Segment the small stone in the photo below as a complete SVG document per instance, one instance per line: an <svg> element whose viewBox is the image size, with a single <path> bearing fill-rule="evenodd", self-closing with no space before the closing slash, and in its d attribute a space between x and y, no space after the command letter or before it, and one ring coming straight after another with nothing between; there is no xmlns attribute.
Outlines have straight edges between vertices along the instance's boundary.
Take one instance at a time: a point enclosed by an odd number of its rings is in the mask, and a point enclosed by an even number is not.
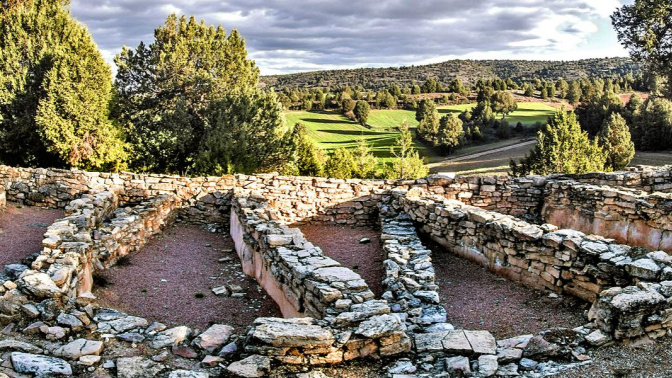
<svg viewBox="0 0 672 378"><path fill-rule="evenodd" d="M168 376L168 378L207 378L210 376L208 373L188 370L176 370L171 372Z"/></svg>
<svg viewBox="0 0 672 378"><path fill-rule="evenodd" d="M527 371L532 371L536 369L539 363L531 359L526 358L522 358L519 364L522 370Z"/></svg>
<svg viewBox="0 0 672 378"><path fill-rule="evenodd" d="M497 370L496 375L499 376L505 377L510 376L517 376L519 375L518 370L518 365L514 363L513 363L506 365L502 366Z"/></svg>
<svg viewBox="0 0 672 378"><path fill-rule="evenodd" d="M191 329L185 326L180 326L168 329L157 334L151 342L150 342L149 346L154 349L159 349L168 346L177 344L186 339L191 333Z"/></svg>
<svg viewBox="0 0 672 378"><path fill-rule="evenodd" d="M101 357L96 355L88 355L80 357L77 363L79 365L88 366L92 366L98 363L101 359Z"/></svg>
<svg viewBox="0 0 672 378"><path fill-rule="evenodd" d="M229 296L230 294L230 293L229 289L225 286L220 286L211 289L214 294L218 296Z"/></svg>
<svg viewBox="0 0 672 378"><path fill-rule="evenodd" d="M204 366L208 366L212 367L216 366L225 359L221 358L223 357L215 356L211 356L209 355L205 357L204 358L201 362Z"/></svg>
<svg viewBox="0 0 672 378"><path fill-rule="evenodd" d="M29 343L10 339L5 340L0 340L0 352L7 350L15 351L19 351L27 353L38 354L42 353L42 349L34 345Z"/></svg>
<svg viewBox="0 0 672 378"><path fill-rule="evenodd" d="M117 359L117 378L142 378L153 377L166 367L163 365L140 356L134 357L126 357Z"/></svg>
<svg viewBox="0 0 672 378"><path fill-rule="evenodd" d="M130 332L132 333L124 333L116 335L117 339L127 342L132 343L139 343L145 340L145 336L139 333L135 332Z"/></svg>
<svg viewBox="0 0 672 378"><path fill-rule="evenodd" d="M57 322L59 325L69 327L72 331L76 332L82 329L84 325L76 316L68 314L62 313L57 316Z"/></svg>
<svg viewBox="0 0 672 378"><path fill-rule="evenodd" d="M363 237L365 238L361 238L359 241L360 244L366 244L371 243L371 239L367 237Z"/></svg>
<svg viewBox="0 0 672 378"><path fill-rule="evenodd" d="M229 339L233 333L234 329L233 327L227 325L215 324L210 327L193 340L192 344L212 354L217 349L223 346Z"/></svg>
<svg viewBox="0 0 672 378"><path fill-rule="evenodd" d="M237 352L238 348L236 343L235 342L231 342L223 347L218 354L219 356L224 357L228 356L236 352Z"/></svg>
<svg viewBox="0 0 672 378"><path fill-rule="evenodd" d="M194 359L198 357L198 353L193 349L187 346L183 345L173 345L171 349L172 353L178 356L189 359Z"/></svg>
<svg viewBox="0 0 672 378"><path fill-rule="evenodd" d="M467 375L467 376L471 374L471 369L468 357L456 356L455 357L445 358L445 367L447 372L451 374L462 375Z"/></svg>
<svg viewBox="0 0 672 378"><path fill-rule="evenodd" d="M261 377L265 376L270 369L270 360L267 356L252 355L240 361L233 362L227 367L227 371L235 376L248 378Z"/></svg>
<svg viewBox="0 0 672 378"><path fill-rule="evenodd" d="M464 333L472 348L474 353L481 354L496 354L496 341L494 337L490 332L486 331L469 331L465 330Z"/></svg>
<svg viewBox="0 0 672 378"><path fill-rule="evenodd" d="M484 377L489 377L494 376L497 371L499 367L498 361L498 357L494 355L483 355L478 358L479 374Z"/></svg>
<svg viewBox="0 0 672 378"><path fill-rule="evenodd" d="M600 330L596 330L585 336L585 339L590 345L598 347L604 345L610 341L611 341L611 337L605 334Z"/></svg>

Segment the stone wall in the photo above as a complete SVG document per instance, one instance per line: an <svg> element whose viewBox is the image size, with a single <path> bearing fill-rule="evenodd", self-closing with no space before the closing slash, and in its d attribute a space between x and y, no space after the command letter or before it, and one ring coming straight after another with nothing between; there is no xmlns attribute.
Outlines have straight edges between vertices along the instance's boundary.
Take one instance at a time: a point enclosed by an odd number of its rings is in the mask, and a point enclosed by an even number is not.
<svg viewBox="0 0 672 378"><path fill-rule="evenodd" d="M567 179L579 181L583 183L605 186L620 187L640 190L651 193L656 192L672 192L672 165L658 167L644 166L628 167L626 171L610 172L597 172L579 175L553 175L549 178L556 179Z"/></svg>
<svg viewBox="0 0 672 378"><path fill-rule="evenodd" d="M314 364L337 363L365 356L390 356L409 351L411 345L400 316L390 315L390 308L386 300L375 300L373 294L364 280L356 273L323 254L319 247L313 246L298 229L285 226L276 211L262 198L234 197L231 219L231 233L245 273L255 278L280 306L284 316L294 319L281 319L267 318L257 319L248 333L246 348L247 352L271 356L282 363L295 364Z"/></svg>
<svg viewBox="0 0 672 378"><path fill-rule="evenodd" d="M643 191L578 183L574 181L554 181L547 184L544 206L542 210L542 218L547 222L562 228L569 228L614 239L619 242L633 246L639 246L654 250L664 250L672 253L672 193L657 193L649 194Z"/></svg>
<svg viewBox="0 0 672 378"><path fill-rule="evenodd" d="M392 202L392 206L401 207L421 229L448 250L482 265L496 273L534 288L568 293L593 303L591 318L595 320L602 330L618 339L647 335L653 338L661 336L672 326L672 311L667 301L672 295L672 281L672 257L663 251L649 252L617 243L613 240L572 230L559 230L553 225L533 225L513 217L469 206L459 202L437 198L420 197L398 193Z"/></svg>

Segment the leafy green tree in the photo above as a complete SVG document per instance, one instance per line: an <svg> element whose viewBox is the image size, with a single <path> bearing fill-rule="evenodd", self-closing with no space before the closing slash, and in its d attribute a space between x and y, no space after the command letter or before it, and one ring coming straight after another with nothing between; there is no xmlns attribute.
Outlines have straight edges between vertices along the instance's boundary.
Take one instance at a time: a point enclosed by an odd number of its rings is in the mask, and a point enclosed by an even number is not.
<svg viewBox="0 0 672 378"><path fill-rule="evenodd" d="M464 136L463 123L458 117L451 113L441 117L438 132L436 139L436 145L439 146L444 152L451 153L459 146L461 141Z"/></svg>
<svg viewBox="0 0 672 378"><path fill-rule="evenodd" d="M667 79L667 89L665 94L668 99L672 99L672 48L672 0L635 0L633 5L625 5L616 11L611 17L612 23L617 33L618 38L622 45L627 48L634 59L645 63L654 72Z"/></svg>
<svg viewBox="0 0 672 378"><path fill-rule="evenodd" d="M338 148L332 153L325 166L325 172L326 176L341 179L345 179L352 178L356 168L355 158L353 154L350 150L343 148Z"/></svg>
<svg viewBox="0 0 672 378"><path fill-rule="evenodd" d="M429 99L422 99L418 105L416 110L415 117L416 121L421 122L427 115L431 115L436 109L436 107L433 100Z"/></svg>
<svg viewBox="0 0 672 378"><path fill-rule="evenodd" d="M293 162L286 157L294 153L290 135L283 134L285 129L281 106L273 92L267 93L256 90L249 93L231 94L211 103L206 112L205 133L200 143L194 166L195 173L207 175L219 175L235 173L243 173L247 174L284 170L286 165Z"/></svg>
<svg viewBox="0 0 672 378"><path fill-rule="evenodd" d="M356 105L356 101L351 99L344 99L342 102L342 108L344 113L352 112L354 109Z"/></svg>
<svg viewBox="0 0 672 378"><path fill-rule="evenodd" d="M524 89L524 95L527 97L533 97L534 95L534 90L533 86L529 84L525 84Z"/></svg>
<svg viewBox="0 0 672 378"><path fill-rule="evenodd" d="M634 157L635 153L635 146L631 139L631 135L625 120L619 113L613 113L604 122L598 136L599 143L607 155L605 168L609 170L620 170L626 167Z"/></svg>
<svg viewBox="0 0 672 378"><path fill-rule="evenodd" d="M240 101L257 102L258 95L249 93L256 88L259 72L253 61L248 59L244 41L235 29L227 35L221 26L215 27L183 17L172 15L154 33L155 41L148 46L141 42L135 50L126 48L115 58L118 69L116 80L119 101L120 119L134 148L134 168L163 172L184 172L189 169L198 155L202 137L206 132L206 119L211 103L224 100L223 104L233 103L229 95L247 93ZM221 167L216 170L230 172L229 167ZM274 123L273 118L261 122ZM245 119L246 113L240 119Z"/></svg>
<svg viewBox="0 0 672 378"><path fill-rule="evenodd" d="M424 84L422 85L421 89L423 93L433 93L437 92L437 83L435 79L431 78L426 80Z"/></svg>
<svg viewBox="0 0 672 378"><path fill-rule="evenodd" d="M569 89L569 85L564 79L560 79L556 82L555 86L560 98L566 98L567 93Z"/></svg>
<svg viewBox="0 0 672 378"><path fill-rule="evenodd" d="M492 97L492 103L491 101L492 110L496 113L500 113L503 119L510 113L517 109L518 105L513 96L510 92L506 91L497 91Z"/></svg>
<svg viewBox="0 0 672 378"><path fill-rule="evenodd" d="M606 155L596 141L591 141L586 132L582 131L574 113L568 112L563 108L556 112L544 129L540 130L537 137L537 142L533 150L517 163L511 160L510 164L513 175L520 176L532 174L545 175L555 173L566 173L571 174L605 170Z"/></svg>
<svg viewBox="0 0 672 378"><path fill-rule="evenodd" d="M429 171L425 165L423 160L413 146L412 136L408 123L405 122L400 125L400 134L397 139L396 146L391 149L392 154L394 157L392 164L387 167L386 177L396 179L413 179L427 176Z"/></svg>
<svg viewBox="0 0 672 378"><path fill-rule="evenodd" d="M75 20L67 8L69 2L65 0L33 0L29 1L4 1L0 3L0 111L0 160L7 164L15 165L69 167L104 170L116 170L122 168L127 155L121 133L108 118L112 90L111 73L86 28Z"/></svg>
<svg viewBox="0 0 672 378"><path fill-rule="evenodd" d="M368 119L370 108L368 102L364 101L365 100L361 100L356 103L354 110L353 111L353 112L358 121L361 125L366 126Z"/></svg>

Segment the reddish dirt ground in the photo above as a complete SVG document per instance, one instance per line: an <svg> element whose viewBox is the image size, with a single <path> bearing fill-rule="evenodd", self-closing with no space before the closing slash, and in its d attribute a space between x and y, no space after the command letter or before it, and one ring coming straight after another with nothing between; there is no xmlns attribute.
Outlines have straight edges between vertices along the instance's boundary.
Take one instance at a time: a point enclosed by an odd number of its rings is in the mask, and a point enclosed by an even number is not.
<svg viewBox="0 0 672 378"><path fill-rule="evenodd" d="M380 240L380 232L366 227L350 227L335 225L308 224L299 226L300 230L310 242L322 249L325 254L347 267L358 273L366 282L373 293L379 298L383 294L382 283L384 278L383 265L383 250ZM358 242L363 238L371 238L371 243L362 244Z"/></svg>
<svg viewBox="0 0 672 378"><path fill-rule="evenodd" d="M228 235L211 233L193 225L178 224L165 231L147 244L139 253L132 255L123 263L101 273L94 279L94 283L105 286L95 288L94 293L99 299L99 304L169 325L186 325L203 329L214 322L231 325L239 332L244 332L246 327L257 317L265 316L282 317L277 305L254 280L243 273L231 239ZM246 295L240 298L217 296L210 289L224 285L240 285ZM222 263L218 260L225 257L230 260Z"/></svg>
<svg viewBox="0 0 672 378"><path fill-rule="evenodd" d="M24 206L8 202L6 210L0 212L0 273L2 267L8 264L17 263L31 254L42 250L42 245L43 235L47 228L57 219L64 216L62 210L47 209L36 207Z"/></svg>
<svg viewBox="0 0 672 378"><path fill-rule="evenodd" d="M422 240L432 251L432 258L436 274L436 281L443 304L448 314L448 322L458 327L469 329L483 329L491 331L497 338L504 338L518 335L534 333L553 327L564 327L573 328L584 324L588 321L583 316L584 310L588 309L589 304L572 297L562 296L554 299L549 297L549 292L543 292L531 289L497 276L479 265L466 260L446 251L440 246L428 240Z"/></svg>

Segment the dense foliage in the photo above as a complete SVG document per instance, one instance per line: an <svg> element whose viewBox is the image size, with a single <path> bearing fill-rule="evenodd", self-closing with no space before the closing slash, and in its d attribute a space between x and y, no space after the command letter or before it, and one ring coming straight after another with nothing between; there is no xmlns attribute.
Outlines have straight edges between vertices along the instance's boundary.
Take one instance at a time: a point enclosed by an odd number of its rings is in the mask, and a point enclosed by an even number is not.
<svg viewBox="0 0 672 378"><path fill-rule="evenodd" d="M532 174L545 175L553 173L584 173L592 171L601 171L605 169L606 155L596 141L591 141L587 133L582 131L574 113L560 109L543 129L538 133L537 142L533 150L517 163L511 160L511 170L514 175L519 176Z"/></svg>
<svg viewBox="0 0 672 378"><path fill-rule="evenodd" d="M249 163L237 163L229 167L221 165L224 161L216 160L206 164L202 160L208 156L216 156L204 138L216 138L217 129L225 121L231 128L241 124L241 129L225 131L230 135L239 135L241 131L249 127L246 123L256 115L279 116L262 96L254 93L258 78L258 70L253 61L248 59L244 41L235 30L227 35L223 28L210 26L196 22L194 18L177 17L171 14L164 24L155 30L155 41L147 47L143 42L135 50L126 48L114 59L118 66L117 79L118 100L117 109L119 118L126 130L129 142L133 145L134 169L164 172L188 172L198 156L198 171L203 172L206 166L228 173L233 166L248 171L255 168ZM269 106L265 110L249 109L239 116L231 112L242 104ZM218 119L222 113L235 117L229 121ZM279 121L269 120L263 127L273 124L281 128ZM264 134L271 135L279 131L263 130ZM241 142L240 146L248 146L248 142ZM222 106L232 106L228 110ZM201 151L203 145L207 150Z"/></svg>
<svg viewBox="0 0 672 378"><path fill-rule="evenodd" d="M111 96L111 73L87 30L72 17L65 0L35 0L23 2L10 1L1 3L0 14L0 111L0 161L13 165L70 167L105 170L115 170L122 167L126 156L119 131L108 118L108 107Z"/></svg>
<svg viewBox="0 0 672 378"><path fill-rule="evenodd" d="M635 0L633 5L625 5L612 15L612 23L616 31L619 40L629 51L631 56L637 61L644 62L648 69L667 79L665 95L668 99L672 99L672 49L672 0Z"/></svg>
<svg viewBox="0 0 672 378"><path fill-rule="evenodd" d="M635 156L635 146L631 139L631 134L624 118L619 113L612 113L609 118L605 119L598 135L598 140L600 145L607 155L605 168L608 170L621 170L626 167Z"/></svg>

